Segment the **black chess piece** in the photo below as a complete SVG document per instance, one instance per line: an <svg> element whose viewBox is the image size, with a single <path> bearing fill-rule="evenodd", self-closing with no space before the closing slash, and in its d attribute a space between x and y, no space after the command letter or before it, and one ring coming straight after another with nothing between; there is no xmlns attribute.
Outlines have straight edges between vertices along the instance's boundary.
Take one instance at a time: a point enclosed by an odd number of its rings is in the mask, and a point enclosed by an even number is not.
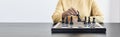
<svg viewBox="0 0 120 37"><path fill-rule="evenodd" d="M92 28L95 28L95 22L96 24L95 18L93 18L92 25L91 29Z"/></svg>
<svg viewBox="0 0 120 37"><path fill-rule="evenodd" d="M65 24L68 24L68 17L67 15Z"/></svg>
<svg viewBox="0 0 120 37"><path fill-rule="evenodd" d="M85 16L84 24L87 24L87 17Z"/></svg>
<svg viewBox="0 0 120 37"><path fill-rule="evenodd" d="M87 21L87 17L85 15L84 26L87 27L88 27Z"/></svg>
<svg viewBox="0 0 120 37"><path fill-rule="evenodd" d="M88 17L88 27L92 26L91 25L90 17Z"/></svg>
<svg viewBox="0 0 120 37"><path fill-rule="evenodd" d="M62 23L64 23L64 18L62 18Z"/></svg>
<svg viewBox="0 0 120 37"><path fill-rule="evenodd" d="M73 20L71 15L70 21L70 25L73 25Z"/></svg>
<svg viewBox="0 0 120 37"><path fill-rule="evenodd" d="M91 24L90 17L88 17L88 24Z"/></svg>
<svg viewBox="0 0 120 37"><path fill-rule="evenodd" d="M78 12L77 17L78 15L78 20L76 21L81 22L79 11L76 12Z"/></svg>
<svg viewBox="0 0 120 37"><path fill-rule="evenodd" d="M78 27L80 28L84 27L83 26L82 27L83 23L80 17L80 15L79 11L76 12L78 12L77 16L78 18L77 23L78 21Z"/></svg>
<svg viewBox="0 0 120 37"><path fill-rule="evenodd" d="M63 17L62 19L62 27L68 27L68 15L65 20L65 23Z"/></svg>
<svg viewBox="0 0 120 37"><path fill-rule="evenodd" d="M62 18L62 27L66 26L65 25L64 22L65 24L64 19L65 18Z"/></svg>
<svg viewBox="0 0 120 37"><path fill-rule="evenodd" d="M95 18L93 18L93 22L91 23L96 23Z"/></svg>

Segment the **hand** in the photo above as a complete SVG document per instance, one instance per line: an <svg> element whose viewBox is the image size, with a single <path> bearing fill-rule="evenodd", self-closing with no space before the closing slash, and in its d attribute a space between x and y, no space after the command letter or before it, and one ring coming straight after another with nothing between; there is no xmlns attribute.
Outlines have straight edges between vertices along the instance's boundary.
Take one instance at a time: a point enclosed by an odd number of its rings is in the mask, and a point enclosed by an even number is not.
<svg viewBox="0 0 120 37"><path fill-rule="evenodd" d="M62 18L64 18L68 16L72 16L71 15L77 16L77 11L73 8L71 8L66 11L62 13Z"/></svg>

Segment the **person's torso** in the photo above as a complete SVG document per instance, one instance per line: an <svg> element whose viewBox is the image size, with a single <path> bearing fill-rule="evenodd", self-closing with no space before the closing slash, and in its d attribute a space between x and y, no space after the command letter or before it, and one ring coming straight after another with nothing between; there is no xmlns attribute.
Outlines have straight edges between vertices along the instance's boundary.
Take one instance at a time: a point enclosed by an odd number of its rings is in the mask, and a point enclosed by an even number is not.
<svg viewBox="0 0 120 37"><path fill-rule="evenodd" d="M81 18L82 17L86 16L90 16L91 12L92 0L62 0L63 10L65 11L72 7L73 8L79 11L80 13Z"/></svg>

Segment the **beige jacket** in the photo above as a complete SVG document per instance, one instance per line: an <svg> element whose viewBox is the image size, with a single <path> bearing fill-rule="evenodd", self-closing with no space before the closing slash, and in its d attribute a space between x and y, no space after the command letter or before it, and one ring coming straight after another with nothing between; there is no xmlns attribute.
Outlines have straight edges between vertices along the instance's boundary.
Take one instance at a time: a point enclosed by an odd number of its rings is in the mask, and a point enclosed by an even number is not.
<svg viewBox="0 0 120 37"><path fill-rule="evenodd" d="M80 17L82 18L86 16L95 17L97 22L98 22L102 23L103 21L103 16L96 3L95 4L95 0L59 0L58 4L57 5L56 9L52 16L53 22L56 23L60 22L62 17L62 13L70 8L73 8L79 11L80 13Z"/></svg>

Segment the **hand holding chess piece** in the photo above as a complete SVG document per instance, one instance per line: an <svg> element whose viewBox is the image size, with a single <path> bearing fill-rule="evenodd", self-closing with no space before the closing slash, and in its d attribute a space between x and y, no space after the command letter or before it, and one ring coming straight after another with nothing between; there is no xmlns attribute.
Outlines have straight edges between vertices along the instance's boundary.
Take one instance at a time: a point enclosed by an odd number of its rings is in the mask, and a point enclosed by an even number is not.
<svg viewBox="0 0 120 37"><path fill-rule="evenodd" d="M69 24L71 28L74 24L74 27L78 27L78 28L81 27L79 28L83 27L83 26L82 22L83 24L82 20L84 20L80 18L79 10L78 12L77 10L77 15L72 15L66 16L64 19L62 16L62 23L65 23L67 26ZM66 22L67 22L67 23L66 24ZM82 24L82 25L81 26L81 24ZM78 25L79 25L80 26L78 26Z"/></svg>
<svg viewBox="0 0 120 37"><path fill-rule="evenodd" d="M71 8L66 11L62 13L62 18L65 19L65 17L73 15L73 16L77 16L77 10L73 9L75 8Z"/></svg>

